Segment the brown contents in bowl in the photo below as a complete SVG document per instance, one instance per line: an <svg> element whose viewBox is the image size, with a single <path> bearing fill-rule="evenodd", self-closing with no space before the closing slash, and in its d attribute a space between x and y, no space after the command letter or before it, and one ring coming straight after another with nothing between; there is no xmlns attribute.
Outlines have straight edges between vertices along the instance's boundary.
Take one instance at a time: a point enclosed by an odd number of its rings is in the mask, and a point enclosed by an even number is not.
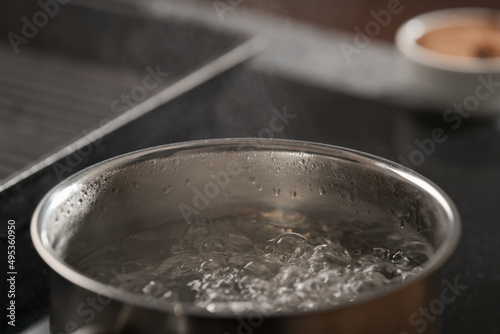
<svg viewBox="0 0 500 334"><path fill-rule="evenodd" d="M488 24L483 25L469 26L459 26L439 29L431 31L425 34L417 40L418 44L428 49L448 55L479 58L489 58L500 57L500 25Z"/></svg>

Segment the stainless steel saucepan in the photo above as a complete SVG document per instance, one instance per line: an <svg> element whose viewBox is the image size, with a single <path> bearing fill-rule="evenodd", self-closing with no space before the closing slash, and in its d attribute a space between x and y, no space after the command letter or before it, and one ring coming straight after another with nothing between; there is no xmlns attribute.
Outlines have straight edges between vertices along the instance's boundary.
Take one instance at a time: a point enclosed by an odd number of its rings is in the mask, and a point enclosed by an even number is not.
<svg viewBox="0 0 500 334"><path fill-rule="evenodd" d="M51 277L51 333L288 333L329 333L368 334L435 333L439 331L439 319L423 319L418 312L435 304L441 294L439 270L455 249L460 235L460 220L456 208L446 194L425 178L395 163L357 151L326 145L296 141L263 139L221 139L173 144L130 153L95 165L67 179L54 188L40 203L33 217L31 231L33 242L40 255L53 270ZM184 221L188 224L197 219L220 217L227 215L251 217L257 229L261 218L273 219L285 229L304 225L311 218L334 222L340 217L346 220L375 221L420 237L432 246L433 252L418 275L377 293L325 309L291 313L273 313L245 312L239 315L202 311L185 302L153 303L143 297L91 278L68 264L67 251L88 253L115 243L131 233L176 221ZM172 236L178 235L177 225L172 225Z"/></svg>

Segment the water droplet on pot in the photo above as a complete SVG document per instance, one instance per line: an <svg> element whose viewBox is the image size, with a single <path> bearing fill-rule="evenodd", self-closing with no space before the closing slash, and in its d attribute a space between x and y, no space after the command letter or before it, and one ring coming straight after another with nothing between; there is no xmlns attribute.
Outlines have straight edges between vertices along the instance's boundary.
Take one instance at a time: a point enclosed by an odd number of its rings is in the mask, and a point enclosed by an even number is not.
<svg viewBox="0 0 500 334"><path fill-rule="evenodd" d="M164 194L169 195L171 191L173 188L173 186L171 185L167 185L167 186L163 188L163 193L166 193Z"/></svg>

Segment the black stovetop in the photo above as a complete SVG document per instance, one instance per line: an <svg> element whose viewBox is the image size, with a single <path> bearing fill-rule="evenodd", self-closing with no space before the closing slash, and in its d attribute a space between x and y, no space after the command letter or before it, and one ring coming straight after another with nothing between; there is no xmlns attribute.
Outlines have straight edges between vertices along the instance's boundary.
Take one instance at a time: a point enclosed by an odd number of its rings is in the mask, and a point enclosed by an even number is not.
<svg viewBox="0 0 500 334"><path fill-rule="evenodd" d="M463 233L458 249L443 269L443 281L457 282L466 287L454 301L445 305L442 332L446 334L473 333L500 333L500 225L497 212L500 202L500 124L494 119L466 120L455 130L443 121L439 111L408 110L373 101L356 98L252 70L248 65L242 65L208 82L119 129L96 144L90 155L74 153L74 157L84 159L77 167L72 167L66 176L94 163L126 152L157 145L199 139L237 137L258 137L261 129L266 128L274 115L273 109L284 110L296 116L276 137L327 143L368 152L401 163L403 158L414 163L411 167L437 184L453 199L459 209L463 223ZM53 167L48 167L0 194L0 210L3 227L10 220L15 220L17 225L16 292L17 317L15 331L8 326L4 315L0 325L0 332L19 332L47 314L49 289L47 282L48 269L35 252L29 236L29 224L34 208L44 194L59 181ZM444 143L430 144L427 140L438 126L444 130L447 138ZM417 143L428 143L421 165L415 150L423 151ZM0 247L3 257L6 252L6 238L2 236ZM5 302L5 280L2 276L2 298ZM67 165L67 160L63 159L56 163ZM4 313L7 306L2 301Z"/></svg>

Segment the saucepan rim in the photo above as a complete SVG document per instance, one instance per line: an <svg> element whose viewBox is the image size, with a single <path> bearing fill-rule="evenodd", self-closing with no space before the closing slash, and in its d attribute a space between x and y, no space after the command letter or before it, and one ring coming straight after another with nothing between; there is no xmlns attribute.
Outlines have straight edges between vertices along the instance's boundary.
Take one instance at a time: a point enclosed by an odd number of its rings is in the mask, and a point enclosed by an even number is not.
<svg viewBox="0 0 500 334"><path fill-rule="evenodd" d="M307 314L329 312L354 307L397 292L407 288L416 282L424 279L439 270L452 254L458 243L461 231L461 224L459 214L455 205L446 193L426 178L403 166L386 159L355 150L332 145L293 140L249 138L236 138L234 139L216 139L193 141L170 144L149 148L121 155L93 165L71 176L57 185L45 195L35 210L31 224L31 235L34 246L38 253L51 269L70 282L89 291L110 296L115 300L131 305L162 312L176 314L181 313L188 316L218 317L227 318L235 315L224 313L214 313L194 308L188 303L178 302L155 304L138 295L99 282L74 269L61 258L52 248L44 230L47 221L43 219L51 201L60 194L62 190L73 184L94 178L106 172L134 163L147 160L158 155L166 156L179 152L205 152L231 150L278 150L292 152L301 152L326 155L360 164L384 174L401 179L425 192L442 207L447 216L447 230L444 240L423 266L423 270L417 275L380 292L361 297L353 302L340 304L325 309L285 313L266 313L265 317L294 317Z"/></svg>

